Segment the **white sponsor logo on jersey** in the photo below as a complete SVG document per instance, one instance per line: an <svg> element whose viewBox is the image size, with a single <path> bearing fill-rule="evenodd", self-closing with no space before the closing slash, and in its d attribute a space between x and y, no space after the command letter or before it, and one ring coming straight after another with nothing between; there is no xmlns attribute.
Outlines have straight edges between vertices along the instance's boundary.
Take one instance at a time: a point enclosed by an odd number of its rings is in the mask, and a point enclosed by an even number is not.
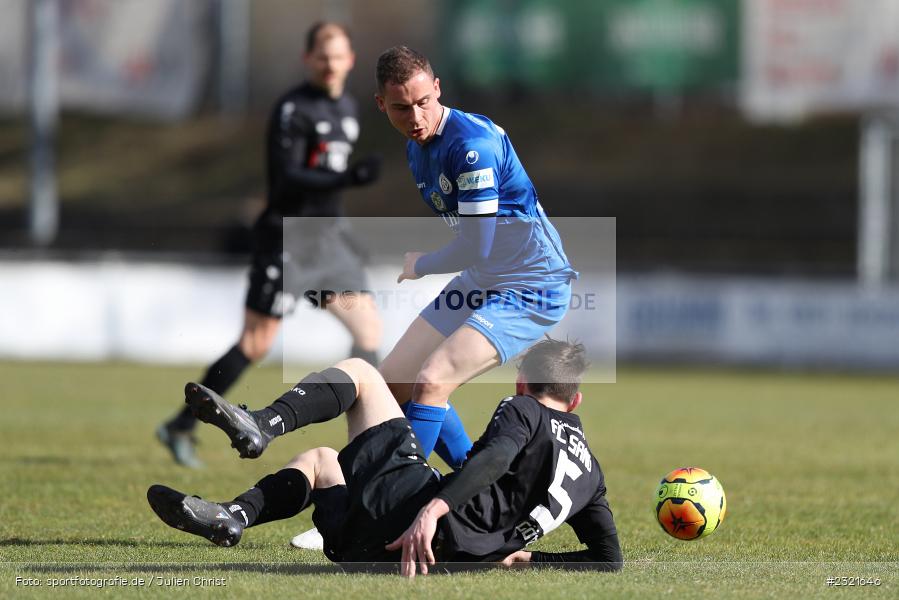
<svg viewBox="0 0 899 600"><path fill-rule="evenodd" d="M445 195L449 195L452 191L452 184L448 178L442 173L441 173L439 177L439 183L441 190Z"/></svg>
<svg viewBox="0 0 899 600"><path fill-rule="evenodd" d="M457 185L460 190L472 190L493 188L494 184L494 179L492 166L481 170L462 173L457 177Z"/></svg>
<svg viewBox="0 0 899 600"><path fill-rule="evenodd" d="M316 132L321 135L325 135L331 132L332 126L330 122L324 121L320 121L316 123L315 128Z"/></svg>
<svg viewBox="0 0 899 600"><path fill-rule="evenodd" d="M472 314L472 318L473 318L478 322L488 329L492 329L494 326L494 324L476 312Z"/></svg>
<svg viewBox="0 0 899 600"><path fill-rule="evenodd" d="M326 153L324 157L325 166L330 169L336 172L341 173L347 170L349 156L352 151L352 145L343 141L331 141L326 143Z"/></svg>
<svg viewBox="0 0 899 600"><path fill-rule="evenodd" d="M341 126L347 138L350 142L355 142L358 138L360 129L358 121L352 117L344 117L341 121Z"/></svg>
<svg viewBox="0 0 899 600"><path fill-rule="evenodd" d="M479 160L479 156L478 152L474 150L469 150L466 155L466 162L469 164L475 164Z"/></svg>

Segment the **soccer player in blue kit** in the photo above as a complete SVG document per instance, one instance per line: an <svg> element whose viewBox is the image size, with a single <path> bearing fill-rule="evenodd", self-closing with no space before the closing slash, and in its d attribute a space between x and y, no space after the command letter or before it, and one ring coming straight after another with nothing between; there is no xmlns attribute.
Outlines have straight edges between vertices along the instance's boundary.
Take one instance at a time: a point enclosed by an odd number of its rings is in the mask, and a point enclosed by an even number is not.
<svg viewBox="0 0 899 600"><path fill-rule="evenodd" d="M504 130L485 117L440 105L441 86L427 58L406 46L394 46L378 57L376 103L392 124L407 140L407 158L417 187L425 203L456 232L450 244L431 253L407 252L398 282L439 273L460 273L415 319L379 368L397 401L405 404L405 413L421 443L424 457L434 450L451 466L459 469L472 445L455 410L447 402L452 392L462 384L516 356L539 340L566 315L571 293L571 280L578 277L564 253L559 235L546 216L534 188Z"/></svg>

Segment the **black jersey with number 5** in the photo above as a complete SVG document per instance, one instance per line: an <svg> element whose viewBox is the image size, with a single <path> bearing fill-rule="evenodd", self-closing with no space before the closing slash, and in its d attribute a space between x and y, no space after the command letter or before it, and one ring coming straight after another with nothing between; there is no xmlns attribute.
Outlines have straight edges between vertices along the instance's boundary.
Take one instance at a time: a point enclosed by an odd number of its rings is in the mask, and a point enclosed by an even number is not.
<svg viewBox="0 0 899 600"><path fill-rule="evenodd" d="M473 445L469 458L473 456L496 436L506 436L516 444L518 452L506 474L442 518L444 535L457 560L469 555L472 560L498 560L542 537L565 522L570 524L581 542L587 544L617 533L605 495L606 489L600 466L587 445L580 419L576 414L557 411L544 406L531 396L515 396L504 399L497 408L483 436Z"/></svg>

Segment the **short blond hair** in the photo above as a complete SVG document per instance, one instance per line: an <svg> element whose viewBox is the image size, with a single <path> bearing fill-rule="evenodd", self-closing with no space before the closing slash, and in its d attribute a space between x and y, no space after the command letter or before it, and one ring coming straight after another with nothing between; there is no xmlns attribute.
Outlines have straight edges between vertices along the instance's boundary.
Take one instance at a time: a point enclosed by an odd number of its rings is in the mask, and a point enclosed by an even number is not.
<svg viewBox="0 0 899 600"><path fill-rule="evenodd" d="M335 22L325 21L321 21L312 25L307 32L305 52L310 53L314 51L318 44L333 37L340 36L346 37L351 43L352 39L350 33L346 26Z"/></svg>

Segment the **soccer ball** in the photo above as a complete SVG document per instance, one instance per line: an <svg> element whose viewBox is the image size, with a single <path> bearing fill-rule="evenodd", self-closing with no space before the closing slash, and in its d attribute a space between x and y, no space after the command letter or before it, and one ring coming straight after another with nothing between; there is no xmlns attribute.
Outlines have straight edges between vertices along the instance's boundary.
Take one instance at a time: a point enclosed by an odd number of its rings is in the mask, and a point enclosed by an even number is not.
<svg viewBox="0 0 899 600"><path fill-rule="evenodd" d="M725 516L726 508L726 500L724 491L719 481L705 470L694 467L683 467L675 470L663 477L657 490L655 508L657 519L664 531L673 537L683 540L692 540L709 535L719 527Z"/></svg>

